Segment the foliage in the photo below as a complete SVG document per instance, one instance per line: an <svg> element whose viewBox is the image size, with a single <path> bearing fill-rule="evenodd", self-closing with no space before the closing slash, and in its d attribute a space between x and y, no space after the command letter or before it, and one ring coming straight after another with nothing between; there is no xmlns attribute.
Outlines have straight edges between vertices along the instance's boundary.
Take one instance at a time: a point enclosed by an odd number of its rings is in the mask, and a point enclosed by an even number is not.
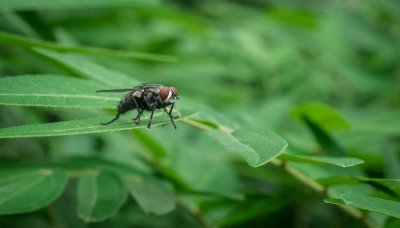
<svg viewBox="0 0 400 228"><path fill-rule="evenodd" d="M0 227L90 227L216 227L269 226L392 227L400 226L400 110L399 75L400 5L395 1L331 1L315 5L310 0L299 3L288 1L149 1L59 0L56 5L51 1L14 1L5 0L0 7ZM178 130L174 130L167 115L160 111L156 112L151 130L146 129L149 114L143 117L140 124L132 126L133 110L111 125L103 126L98 123L110 120L115 114L115 108L123 93L95 93L99 89L128 88L143 82L154 82L177 87L181 98L174 109Z"/></svg>

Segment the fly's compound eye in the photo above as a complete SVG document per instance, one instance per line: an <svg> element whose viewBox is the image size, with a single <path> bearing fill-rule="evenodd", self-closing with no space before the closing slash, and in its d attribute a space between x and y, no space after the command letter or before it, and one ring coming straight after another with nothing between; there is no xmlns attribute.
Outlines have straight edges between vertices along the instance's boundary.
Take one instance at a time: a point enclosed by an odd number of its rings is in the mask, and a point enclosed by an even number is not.
<svg viewBox="0 0 400 228"><path fill-rule="evenodd" d="M160 97L163 102L168 102L172 103L175 102L176 98L177 100L178 98L179 100L177 91L175 87L162 87L160 90Z"/></svg>
<svg viewBox="0 0 400 228"><path fill-rule="evenodd" d="M162 101L164 101L168 100L171 96L172 93L169 87L162 87L160 90L160 97Z"/></svg>

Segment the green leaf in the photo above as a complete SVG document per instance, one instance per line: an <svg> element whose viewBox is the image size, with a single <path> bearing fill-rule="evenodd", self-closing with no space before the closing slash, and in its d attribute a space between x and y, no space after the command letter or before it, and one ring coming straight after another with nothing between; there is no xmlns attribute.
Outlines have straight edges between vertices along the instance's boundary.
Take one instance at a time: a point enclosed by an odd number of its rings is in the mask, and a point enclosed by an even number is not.
<svg viewBox="0 0 400 228"><path fill-rule="evenodd" d="M32 137L45 137L56 136L73 135L94 133L111 132L111 133L116 131L137 129L142 128L146 128L149 115L143 116L139 125L132 125L132 119L135 115L131 116L127 114L112 124L104 126L99 123L108 121L113 117L99 117L66 121L52 123L36 124L17 126L0 129L0 138L9 138ZM168 116L160 111L154 114L152 123L152 127L165 124L170 124L170 120ZM176 108L176 112L182 117L174 121L178 122L184 118L194 114L194 112L189 110Z"/></svg>
<svg viewBox="0 0 400 228"><path fill-rule="evenodd" d="M396 183L394 184L400 183L400 179L394 179L374 178L360 177L352 176L330 176L326 178L322 178L318 179L318 182L324 185L329 185L346 184L350 184L365 183L374 182L383 184L390 183Z"/></svg>
<svg viewBox="0 0 400 228"><path fill-rule="evenodd" d="M338 205L345 205L345 202L342 200L340 199L330 198L328 199L324 199L325 204L326 203Z"/></svg>
<svg viewBox="0 0 400 228"><path fill-rule="evenodd" d="M218 142L225 147L230 151L246 160L250 166L257 167L264 165L284 152L287 146L287 142L278 135L272 132L261 134L244 130L238 130L231 133L218 130L214 129L209 131L210 136L214 138Z"/></svg>
<svg viewBox="0 0 400 228"><path fill-rule="evenodd" d="M325 202L330 203L342 205L346 205L361 209L380 213L398 218L400 218L400 202L396 201L388 200L364 195L354 194L344 194L338 199L326 199Z"/></svg>
<svg viewBox="0 0 400 228"><path fill-rule="evenodd" d="M346 155L346 151L344 149L328 132L323 129L317 124L312 121L308 116L304 115L303 118L304 121L314 136L316 140L324 150L327 154L331 155L342 156Z"/></svg>
<svg viewBox="0 0 400 228"><path fill-rule="evenodd" d="M121 96L119 93L115 94L106 94L96 93L96 91L105 87L104 85L91 81L63 76L51 75L26 75L24 76L19 76L0 78L0 104L7 105L30 106L62 107L77 108L114 108L118 103Z"/></svg>
<svg viewBox="0 0 400 228"><path fill-rule="evenodd" d="M77 199L77 212L80 218L87 222L102 221L114 215L124 203L127 197L127 191L118 178L118 177L110 173L92 170L88 172L88 174L81 177L78 182Z"/></svg>
<svg viewBox="0 0 400 228"><path fill-rule="evenodd" d="M8 77L0 79L0 104L12 105L35 106L62 107L85 108L114 108L120 99L121 95L108 93L102 94L94 92L103 85L91 81L67 77L51 75L43 75L37 76L29 75L25 76ZM145 123L148 118L148 114L146 114L139 125L132 125L132 120L127 121L128 117L133 118L134 115L125 115L111 125L103 126L99 123L108 121L113 117L99 117L44 124L26 125L0 129L0 138L27 137L32 137L55 136L117 131L145 127ZM189 116L195 113L187 104L181 103L174 110L182 118ZM162 111L155 112L152 126L156 125L169 123L170 121L167 115L162 116Z"/></svg>
<svg viewBox="0 0 400 228"><path fill-rule="evenodd" d="M305 155L301 155L286 153L279 156L280 159L285 160L298 162L309 163L324 164L328 164L343 167L349 167L361 164L365 161L362 160L357 158L347 157L333 157L325 156Z"/></svg>
<svg viewBox="0 0 400 228"><path fill-rule="evenodd" d="M67 52L81 53L82 54L93 55L109 57L124 58L130 58L146 60L151 61L160 61L167 62L176 61L176 58L171 56L154 54L141 52L124 51L107 49L92 47L87 47L69 46L41 40L29 38L22 36L9 33L0 32L0 44L7 45L13 45L27 48L38 47Z"/></svg>
<svg viewBox="0 0 400 228"><path fill-rule="evenodd" d="M117 72L104 67L90 60L86 57L81 56L76 54L67 53L63 53L56 51L46 49L42 48L35 48L34 51L42 56L57 62L62 65L68 69L73 71L83 76L93 80L98 81L102 83L110 88L131 88L136 85L141 84L136 80L123 73Z"/></svg>
<svg viewBox="0 0 400 228"><path fill-rule="evenodd" d="M77 0L59 0L55 3L44 0L17 1L9 0L2 0L2 4L0 7L0 9L4 10L58 10L75 9L88 8L111 7L122 7L145 6L151 6L158 5L159 0L137 0L133 1L129 0L115 0L111 1L103 0L87 0L83 1Z"/></svg>
<svg viewBox="0 0 400 228"><path fill-rule="evenodd" d="M383 165L385 176L389 178L393 178L400 177L400 150L396 151L395 149L387 149L381 154L383 155L384 165Z"/></svg>
<svg viewBox="0 0 400 228"><path fill-rule="evenodd" d="M345 119L338 111L331 107L325 104L319 103L309 103L302 105L298 106L292 110L292 114L299 117L306 116L313 122L318 125L322 128L327 131L334 130L346 130L350 129L350 125Z"/></svg>
<svg viewBox="0 0 400 228"><path fill-rule="evenodd" d="M374 187L375 189L385 193L386 194L394 199L399 200L400 200L400 194L398 193L394 190L382 183L376 181L368 180L360 180L360 182L369 184L369 185Z"/></svg>
<svg viewBox="0 0 400 228"><path fill-rule="evenodd" d="M309 29L313 29L317 27L318 23L316 16L306 10L302 9L279 7L280 8L273 8L268 10L268 16L282 23L283 23Z"/></svg>
<svg viewBox="0 0 400 228"><path fill-rule="evenodd" d="M20 213L35 211L48 205L60 196L66 185L67 181L67 177L65 173L59 170L53 169L38 169L34 170L30 169L19 169L17 170L4 170L0 171L0 215Z"/></svg>
<svg viewBox="0 0 400 228"><path fill-rule="evenodd" d="M139 206L144 212L149 213L153 213L157 215L165 214L171 211L175 208L175 196L173 192L172 187L169 183L154 178L149 176L148 177L142 176L128 176L124 178L125 185L128 189L130 193L137 202Z"/></svg>
<svg viewBox="0 0 400 228"><path fill-rule="evenodd" d="M400 194L396 192L396 190L392 187L398 185L400 183L400 179L394 179L372 178L365 177L345 176L330 176L332 177L318 179L318 182L326 186L333 185L356 184L364 183L369 185L373 187L377 190L382 192L386 194L394 199L400 200Z"/></svg>
<svg viewBox="0 0 400 228"><path fill-rule="evenodd" d="M260 217L274 213L283 208L283 207L288 205L290 201L290 197L265 197L261 199L256 199L248 200L245 205L240 206L234 210L225 217L223 218L222 222L218 225L222 227L227 227L234 226L240 224L245 224L246 222L250 222L255 219Z"/></svg>
<svg viewBox="0 0 400 228"><path fill-rule="evenodd" d="M166 150L157 140L147 133L143 131L133 131L132 133L134 138L137 140L138 144L142 146L151 156L154 160L159 160L165 158L167 154Z"/></svg>
<svg viewBox="0 0 400 228"><path fill-rule="evenodd" d="M355 116L352 122L354 130L361 132L365 132L377 134L378 133L380 134L399 135L400 131L400 121L397 120L400 115L400 110L395 109L393 110L377 110L366 112L364 111L361 116L359 115Z"/></svg>

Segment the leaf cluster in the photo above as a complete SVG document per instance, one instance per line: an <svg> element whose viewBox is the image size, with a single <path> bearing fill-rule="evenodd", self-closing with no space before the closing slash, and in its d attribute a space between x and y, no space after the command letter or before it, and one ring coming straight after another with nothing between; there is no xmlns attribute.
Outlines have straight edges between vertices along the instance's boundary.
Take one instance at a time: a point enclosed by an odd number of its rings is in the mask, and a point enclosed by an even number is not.
<svg viewBox="0 0 400 228"><path fill-rule="evenodd" d="M382 227L396 227L400 225L400 154L399 46L400 6L395 1L327 2L316 5L309 1L299 4L288 1L147 1L61 0L56 4L46 0L26 1L2 0L0 11L0 227L106 226L129 227L233 227L269 225L273 226ZM181 97L174 109L178 130L174 130L167 115L160 110L155 113L151 130L145 129L150 115L145 114L138 125L131 124L136 111L129 112L113 124L105 126L98 124L110 120L123 93L96 93L97 90L132 87L144 82L153 82L177 87Z"/></svg>

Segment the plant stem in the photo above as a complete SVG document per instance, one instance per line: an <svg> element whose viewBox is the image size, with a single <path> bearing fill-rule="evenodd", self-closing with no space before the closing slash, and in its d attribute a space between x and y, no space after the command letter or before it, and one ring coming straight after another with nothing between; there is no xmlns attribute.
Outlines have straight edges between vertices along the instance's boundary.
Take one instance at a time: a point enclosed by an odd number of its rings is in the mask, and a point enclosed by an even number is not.
<svg viewBox="0 0 400 228"><path fill-rule="evenodd" d="M202 214L197 210L193 208L192 208L188 205L182 200L178 198L177 199L177 204L181 207L186 211L194 218L205 227L208 228L215 228L216 226L210 222L206 220Z"/></svg>
<svg viewBox="0 0 400 228"><path fill-rule="evenodd" d="M286 162L276 158L270 163L284 170L289 174L294 177L305 185L312 189L324 197L329 198L337 198L337 196L329 193L326 188L326 187L322 185L313 179L291 166L286 163ZM336 205L341 209L366 225L372 228L379 227L377 223L367 218L364 213L357 209L349 206Z"/></svg>

